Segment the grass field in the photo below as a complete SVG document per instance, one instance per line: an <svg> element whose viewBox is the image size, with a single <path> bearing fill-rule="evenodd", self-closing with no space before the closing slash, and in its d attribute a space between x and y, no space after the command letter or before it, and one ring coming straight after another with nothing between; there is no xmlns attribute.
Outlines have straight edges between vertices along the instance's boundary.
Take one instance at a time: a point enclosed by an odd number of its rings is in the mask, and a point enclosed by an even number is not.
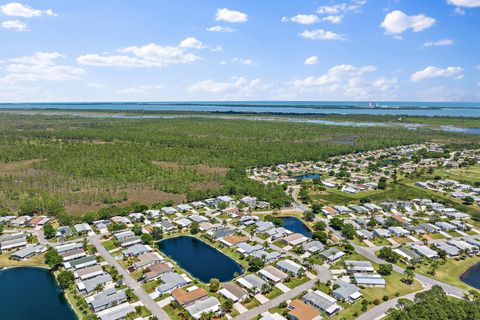
<svg viewBox="0 0 480 320"><path fill-rule="evenodd" d="M424 263L416 267L415 272L416 272L435 279L455 286L466 290L470 290L475 289L464 283L460 280L460 276L470 267L476 263L480 262L480 257L469 257L464 260L458 260L450 258L446 259L444 263L439 265L434 277L427 272L431 269L428 264Z"/></svg>
<svg viewBox="0 0 480 320"><path fill-rule="evenodd" d="M32 266L47 267L45 263L44 262L44 254L37 255L30 258L26 260L19 261L10 259L9 258L12 253L13 252L6 252L1 254L0 255L0 267L5 268L9 267L13 267Z"/></svg>

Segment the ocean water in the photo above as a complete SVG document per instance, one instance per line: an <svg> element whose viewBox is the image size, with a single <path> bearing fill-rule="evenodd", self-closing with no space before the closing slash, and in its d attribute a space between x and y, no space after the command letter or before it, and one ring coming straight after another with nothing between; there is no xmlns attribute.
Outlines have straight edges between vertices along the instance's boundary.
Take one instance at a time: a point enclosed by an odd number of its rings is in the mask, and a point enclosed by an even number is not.
<svg viewBox="0 0 480 320"><path fill-rule="evenodd" d="M294 101L286 102L256 101L238 102L115 102L93 103L42 103L0 104L0 109L10 108L29 109L67 109L87 110L91 109L102 110L134 110L141 111L145 110L158 111L194 111L217 112L277 113L302 114L360 114L383 115L405 115L428 116L449 116L480 117L480 102L377 102L373 104L358 101L320 101L316 102Z"/></svg>

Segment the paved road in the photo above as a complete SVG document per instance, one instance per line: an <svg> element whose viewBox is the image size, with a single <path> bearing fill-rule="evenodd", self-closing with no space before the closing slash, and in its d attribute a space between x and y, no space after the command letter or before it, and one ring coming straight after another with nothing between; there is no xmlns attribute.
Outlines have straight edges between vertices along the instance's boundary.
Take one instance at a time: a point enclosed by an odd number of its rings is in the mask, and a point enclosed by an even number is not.
<svg viewBox="0 0 480 320"><path fill-rule="evenodd" d="M419 290L418 292L409 294L401 297L390 300L372 308L367 311L356 318L356 320L373 320L382 318L389 309L394 308L395 308L399 299L406 299L413 300L414 297L416 293L420 292Z"/></svg>
<svg viewBox="0 0 480 320"><path fill-rule="evenodd" d="M430 287L436 285L442 287L447 294L456 296L460 298L463 298L465 291L459 288L436 280L432 278L421 275L422 274L415 273L415 278L425 284L425 286ZM370 260L376 263L389 263L379 258L373 253L369 250L364 247L359 246L353 243L351 243L354 247L356 252L360 254ZM399 273L403 274L405 269L393 264L393 270Z"/></svg>
<svg viewBox="0 0 480 320"><path fill-rule="evenodd" d="M121 275L122 275L125 282L134 292L147 309L156 317L161 320L168 320L170 319L166 312L148 295L138 283L137 281L133 279L130 275L119 263L105 248L101 243L99 235L95 235L88 238L90 242L94 245L98 252L106 261L109 265L114 266Z"/></svg>
<svg viewBox="0 0 480 320"><path fill-rule="evenodd" d="M321 276L317 275L314 279L308 281L299 286L296 287L287 292L280 295L273 299L269 300L269 301L246 312L233 319L238 320L248 320L253 318L268 310L277 306L282 302L293 299L295 296L299 295L304 291L308 290L314 286L317 280L321 280Z"/></svg>

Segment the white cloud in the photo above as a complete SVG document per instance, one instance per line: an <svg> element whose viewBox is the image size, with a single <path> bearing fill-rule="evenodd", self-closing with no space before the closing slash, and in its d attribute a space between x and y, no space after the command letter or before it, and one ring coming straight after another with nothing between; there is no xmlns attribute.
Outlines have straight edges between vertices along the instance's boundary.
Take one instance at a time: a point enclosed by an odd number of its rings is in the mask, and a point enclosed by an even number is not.
<svg viewBox="0 0 480 320"><path fill-rule="evenodd" d="M6 15L26 18L37 17L45 15L52 16L57 16L51 9L46 10L42 10L34 9L30 6L19 3L13 2L0 6L0 12Z"/></svg>
<svg viewBox="0 0 480 320"><path fill-rule="evenodd" d="M343 41L347 40L347 36L343 34L338 34L334 32L321 29L318 29L314 30L306 30L298 35L306 39L315 40L328 40Z"/></svg>
<svg viewBox="0 0 480 320"><path fill-rule="evenodd" d="M287 22L289 21L301 24L306 25L314 24L320 22L320 21L317 15L311 14L299 14L290 18L286 17L284 17L282 18L282 22Z"/></svg>
<svg viewBox="0 0 480 320"><path fill-rule="evenodd" d="M226 8L217 9L215 20L219 21L224 21L232 23L241 23L246 22L248 21L248 17L245 13L238 11L230 10Z"/></svg>
<svg viewBox="0 0 480 320"><path fill-rule="evenodd" d="M454 41L451 39L440 39L442 40L434 41L430 41L426 42L421 46L426 48L431 47L445 46L449 46L454 44Z"/></svg>
<svg viewBox="0 0 480 320"><path fill-rule="evenodd" d="M422 14L409 16L401 11L397 10L391 12L386 15L384 21L380 24L385 30L386 34L398 35L411 28L414 32L418 32L426 29L430 27L435 23L435 19Z"/></svg>
<svg viewBox="0 0 480 320"><path fill-rule="evenodd" d="M40 81L44 80L51 81L75 80L80 78L85 72L83 69L71 66L57 64L56 61L64 56L57 52L37 52L35 55L31 56L9 59L5 69L7 73L4 77L0 78L0 82L11 84L23 81Z"/></svg>
<svg viewBox="0 0 480 320"><path fill-rule="evenodd" d="M318 63L318 57L316 56L310 56L312 57L308 57L304 62L304 64L309 65L314 65Z"/></svg>
<svg viewBox="0 0 480 320"><path fill-rule="evenodd" d="M448 0L448 3L456 6L463 7L472 8L476 7L480 7L480 0Z"/></svg>
<svg viewBox="0 0 480 320"><path fill-rule="evenodd" d="M338 24L342 22L343 16L339 15L330 15L325 17L324 18L323 16L322 21L326 21L334 24Z"/></svg>
<svg viewBox="0 0 480 320"><path fill-rule="evenodd" d="M296 79L289 82L289 87L296 92L303 95L310 93L316 96L319 94L331 98L336 97L352 99L390 98L395 95L398 86L398 82L397 78L388 78L382 77L374 79L366 79L365 76L377 70L375 66L369 65L361 67L357 67L350 65L343 64L332 67L324 74L320 76L312 76L301 79Z"/></svg>
<svg viewBox="0 0 480 320"><path fill-rule="evenodd" d="M467 12L459 7L455 7L452 12L453 15L460 16L464 16L466 13Z"/></svg>
<svg viewBox="0 0 480 320"><path fill-rule="evenodd" d="M353 0L349 3L342 3L329 6L321 6L318 8L317 13L322 14L343 14L349 12L359 12L363 6L367 3L367 1L359 0Z"/></svg>
<svg viewBox="0 0 480 320"><path fill-rule="evenodd" d="M28 26L24 23L18 20L6 20L8 21L3 21L1 24L2 28L9 29L14 29L18 31L28 31Z"/></svg>
<svg viewBox="0 0 480 320"><path fill-rule="evenodd" d="M77 62L84 65L113 67L162 67L175 64L185 64L194 62L200 59L200 57L192 53L185 52L188 49L180 46L161 46L153 43L142 46L133 46L117 50L118 54L114 55L108 54L88 54L77 57ZM188 41L191 46L191 41Z"/></svg>
<svg viewBox="0 0 480 320"><path fill-rule="evenodd" d="M126 88L116 91L118 94L129 95L135 95L139 96L146 95L150 95L158 93L160 91L166 87L162 85L145 85L143 86L134 86Z"/></svg>
<svg viewBox="0 0 480 320"><path fill-rule="evenodd" d="M229 27L225 27L217 25L218 26L213 26L206 29L207 31L212 32L219 32L230 33L235 31L235 29Z"/></svg>
<svg viewBox="0 0 480 320"><path fill-rule="evenodd" d="M455 79L459 79L463 78L463 74L464 69L458 66L452 67L448 67L444 69L432 66L428 66L425 69L417 71L410 76L410 80L416 82L422 81L428 79L436 78L441 77L454 77Z"/></svg>
<svg viewBox="0 0 480 320"><path fill-rule="evenodd" d="M226 65L230 62L231 63L235 63L250 66L254 66L259 64L255 62L251 59L235 58L233 58L228 61L225 60L220 62L220 65Z"/></svg>
<svg viewBox="0 0 480 320"><path fill-rule="evenodd" d="M202 42L197 39L193 37L188 37L180 42L180 47L183 48L187 48L202 49L205 47Z"/></svg>
<svg viewBox="0 0 480 320"><path fill-rule="evenodd" d="M200 92L204 92L212 94L223 94L225 98L242 97L250 97L259 91L264 91L270 88L270 85L266 83L259 79L252 79L252 80L241 77L232 77L230 81L220 82L215 81L211 79L205 80L194 84L188 87L188 91L196 93Z"/></svg>
<svg viewBox="0 0 480 320"><path fill-rule="evenodd" d="M331 22L329 23L340 24L346 14L353 13L357 13L361 12L362 7L367 3L367 1L361 0L353 0L348 3L341 3L333 5L327 6L321 6L317 9L317 13L321 15L327 15L321 19L322 21Z"/></svg>

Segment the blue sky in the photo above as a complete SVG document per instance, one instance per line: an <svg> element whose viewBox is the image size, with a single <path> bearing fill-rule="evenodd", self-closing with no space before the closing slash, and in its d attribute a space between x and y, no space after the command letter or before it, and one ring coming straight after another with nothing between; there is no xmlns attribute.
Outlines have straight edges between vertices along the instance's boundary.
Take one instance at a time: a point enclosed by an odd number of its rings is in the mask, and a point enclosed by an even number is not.
<svg viewBox="0 0 480 320"><path fill-rule="evenodd" d="M18 2L0 1L0 102L96 101L278 100L453 101L480 101L480 0L395 0L328 0L324 1L298 0L267 1L243 0L216 1L210 0L101 0L91 1L69 0L39 0Z"/></svg>

